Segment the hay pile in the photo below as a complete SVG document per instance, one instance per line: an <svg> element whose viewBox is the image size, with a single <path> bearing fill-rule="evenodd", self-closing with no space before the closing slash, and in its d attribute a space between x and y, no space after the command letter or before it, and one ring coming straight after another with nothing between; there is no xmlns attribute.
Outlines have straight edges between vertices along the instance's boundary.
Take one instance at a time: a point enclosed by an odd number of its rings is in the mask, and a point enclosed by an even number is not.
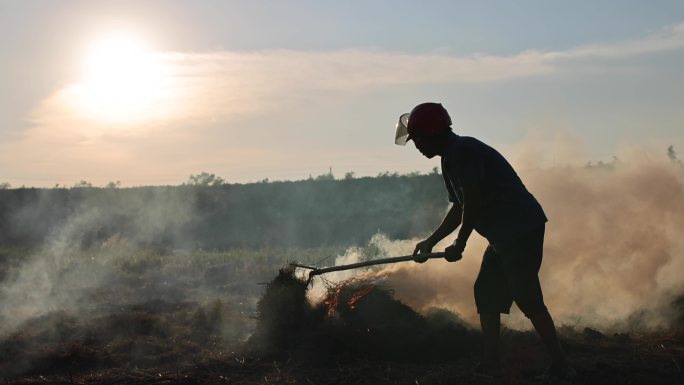
<svg viewBox="0 0 684 385"><path fill-rule="evenodd" d="M248 343L251 348L260 353L274 352L295 345L301 334L314 325L315 309L307 300L306 295L308 283L294 276L294 268L289 265L280 270L278 275L266 285L266 291L257 304L258 323Z"/></svg>
<svg viewBox="0 0 684 385"><path fill-rule="evenodd" d="M423 316L394 298L389 290L366 280L353 280L330 286L323 300L315 305L308 302L306 295L308 284L305 280L296 277L292 267L282 268L277 277L267 285L265 293L257 305L258 319L256 330L248 342L248 347L257 355L285 355L299 359L320 361L369 359L388 360L403 362L431 362L448 360L479 353L479 333L471 329L454 314L444 310L434 310Z"/></svg>

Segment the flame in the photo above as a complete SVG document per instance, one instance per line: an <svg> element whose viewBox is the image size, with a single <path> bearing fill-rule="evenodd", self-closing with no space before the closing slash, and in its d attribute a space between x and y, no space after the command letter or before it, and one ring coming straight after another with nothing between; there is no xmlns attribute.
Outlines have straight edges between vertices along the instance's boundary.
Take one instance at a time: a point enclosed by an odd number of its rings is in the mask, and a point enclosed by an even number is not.
<svg viewBox="0 0 684 385"><path fill-rule="evenodd" d="M333 316L339 307L341 302L342 292L346 285L341 285L337 287L330 290L330 294L327 299L322 302L327 306L328 310L328 316ZM361 287L353 294L347 302L347 304L350 309L354 309L356 307L354 305L362 298L368 294L374 289L376 285L372 284L368 284Z"/></svg>
<svg viewBox="0 0 684 385"><path fill-rule="evenodd" d="M365 296L369 293L375 288L375 284L370 284L363 287L358 291L350 298L348 302L348 306L352 309L354 309L354 304L360 299Z"/></svg>
<svg viewBox="0 0 684 385"><path fill-rule="evenodd" d="M339 305L342 288L343 287L338 287L332 290L332 295L330 295L328 299L327 299L323 302L328 308L328 316L333 316Z"/></svg>

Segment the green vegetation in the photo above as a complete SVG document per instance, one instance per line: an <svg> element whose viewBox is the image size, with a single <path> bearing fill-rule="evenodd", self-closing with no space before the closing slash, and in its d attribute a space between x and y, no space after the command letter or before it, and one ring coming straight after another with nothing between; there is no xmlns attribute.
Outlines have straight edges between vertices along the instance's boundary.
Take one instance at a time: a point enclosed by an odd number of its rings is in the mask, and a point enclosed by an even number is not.
<svg viewBox="0 0 684 385"><path fill-rule="evenodd" d="M212 173L203 172L195 175L190 175L187 184L195 186L219 186L224 184L225 182L224 178L219 177Z"/></svg>
<svg viewBox="0 0 684 385"><path fill-rule="evenodd" d="M29 188L0 190L0 245L32 246L61 242L87 249L117 237L141 248L201 250L232 250L237 249L343 247L366 244L373 235L380 232L392 238L405 238L423 235L435 226L435 219L441 216L448 203L439 173L403 175L386 173L376 177L333 179L329 173L327 177L301 181L240 184L225 184L213 174L203 173L191 178L191 183L179 186L119 188L114 184L105 188L95 188L83 180L76 188L35 189Z"/></svg>
<svg viewBox="0 0 684 385"><path fill-rule="evenodd" d="M352 172L347 172L342 179L336 179L332 171L300 181L263 181L246 184L228 184L221 177L205 172L190 176L188 182L179 186L120 188L120 181L109 182L105 188L99 188L86 181L81 181L70 188L57 186L51 189L11 188L8 183L0 184L0 245L29 247L60 242L86 249L118 236L137 247L165 250L220 250L283 248L306 249L321 247L346 247L366 244L374 234L382 233L393 239L403 239L423 236L432 231L448 205L440 171L436 168L428 174L415 173L403 174L385 172L373 177L358 177ZM621 160L614 158L608 162L587 163L586 168L609 171L620 166ZM674 165L683 165L672 145L667 150L667 156Z"/></svg>

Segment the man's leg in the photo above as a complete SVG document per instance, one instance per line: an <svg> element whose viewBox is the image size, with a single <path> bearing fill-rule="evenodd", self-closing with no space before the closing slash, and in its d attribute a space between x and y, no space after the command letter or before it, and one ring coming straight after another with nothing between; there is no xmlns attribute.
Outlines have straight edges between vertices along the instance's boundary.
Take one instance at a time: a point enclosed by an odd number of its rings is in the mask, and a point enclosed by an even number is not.
<svg viewBox="0 0 684 385"><path fill-rule="evenodd" d="M553 320L544 303L542 291L538 275L543 257L544 226L542 227L522 239L507 252L508 260L507 270L510 274L509 280L515 301L518 306L531 321L546 348L551 360L551 369L557 374L564 376L570 372Z"/></svg>
<svg viewBox="0 0 684 385"><path fill-rule="evenodd" d="M562 372L566 371L568 367L565 355L562 348L553 320L547 309L529 317L533 325L543 342L550 356L552 362L552 366Z"/></svg>
<svg viewBox="0 0 684 385"><path fill-rule="evenodd" d="M492 371L497 372L501 372L500 343L500 313L486 313L484 314L480 314L480 321L483 337L483 365Z"/></svg>
<svg viewBox="0 0 684 385"><path fill-rule="evenodd" d="M497 376L502 375L500 351L500 313L509 311L512 301L509 288L501 283L506 281L506 276L502 268L501 258L491 245L486 250L483 256L480 271L474 285L475 300L479 315L483 338L483 358L479 369L475 369L490 375Z"/></svg>

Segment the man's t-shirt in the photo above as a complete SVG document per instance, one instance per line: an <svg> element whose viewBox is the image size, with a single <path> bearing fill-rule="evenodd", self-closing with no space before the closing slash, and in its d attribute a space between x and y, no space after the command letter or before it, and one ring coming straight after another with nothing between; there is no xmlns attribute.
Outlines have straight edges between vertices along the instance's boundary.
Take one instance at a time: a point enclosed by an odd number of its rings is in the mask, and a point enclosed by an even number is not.
<svg viewBox="0 0 684 385"><path fill-rule="evenodd" d="M475 138L462 136L451 133L448 137L447 149L442 159L442 172L449 195L449 201L467 209L468 201L464 202L462 186L466 184L478 184L481 195L481 209L475 224L475 230L495 246L509 242L525 235L545 223L547 219L541 205L526 188L512 167L499 152Z"/></svg>

